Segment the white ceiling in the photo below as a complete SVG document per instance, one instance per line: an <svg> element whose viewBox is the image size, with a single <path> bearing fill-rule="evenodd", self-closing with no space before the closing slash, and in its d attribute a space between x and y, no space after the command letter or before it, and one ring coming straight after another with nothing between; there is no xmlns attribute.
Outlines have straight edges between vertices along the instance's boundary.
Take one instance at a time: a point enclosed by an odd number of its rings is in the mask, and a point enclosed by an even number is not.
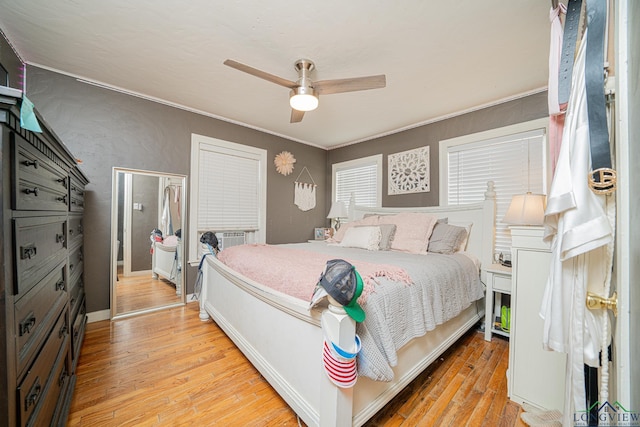
<svg viewBox="0 0 640 427"><path fill-rule="evenodd" d="M28 63L140 95L320 147L336 147L405 129L447 116L545 89L547 84L549 39L549 0L460 0L456 1L408 0L399 2L366 0L284 1L140 0L32 0L26 1L0 0L0 26L22 59ZM298 78L292 64L299 58L309 58L316 63L315 80L320 80L386 74L387 88L322 96L317 110L306 113L302 123L289 124L288 89L222 65L229 58L294 81Z"/></svg>

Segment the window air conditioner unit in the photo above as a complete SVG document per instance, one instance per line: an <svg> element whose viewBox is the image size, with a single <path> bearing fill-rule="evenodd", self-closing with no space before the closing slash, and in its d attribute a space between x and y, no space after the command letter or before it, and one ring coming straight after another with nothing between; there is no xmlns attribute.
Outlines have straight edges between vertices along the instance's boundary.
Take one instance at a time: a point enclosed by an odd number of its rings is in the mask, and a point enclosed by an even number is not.
<svg viewBox="0 0 640 427"><path fill-rule="evenodd" d="M245 244L245 232L241 231L233 232L219 232L215 234L218 240L218 244L220 251L225 249L233 246Z"/></svg>

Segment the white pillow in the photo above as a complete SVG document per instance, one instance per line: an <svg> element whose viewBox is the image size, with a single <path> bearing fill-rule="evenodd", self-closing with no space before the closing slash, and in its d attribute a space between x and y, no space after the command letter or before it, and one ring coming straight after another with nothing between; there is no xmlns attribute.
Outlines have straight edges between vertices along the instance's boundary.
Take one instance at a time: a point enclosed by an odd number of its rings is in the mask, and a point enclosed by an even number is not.
<svg viewBox="0 0 640 427"><path fill-rule="evenodd" d="M358 227L350 227L346 232L342 240L337 246L359 248L374 251L379 250L380 241L381 239L381 231L379 226L362 226Z"/></svg>

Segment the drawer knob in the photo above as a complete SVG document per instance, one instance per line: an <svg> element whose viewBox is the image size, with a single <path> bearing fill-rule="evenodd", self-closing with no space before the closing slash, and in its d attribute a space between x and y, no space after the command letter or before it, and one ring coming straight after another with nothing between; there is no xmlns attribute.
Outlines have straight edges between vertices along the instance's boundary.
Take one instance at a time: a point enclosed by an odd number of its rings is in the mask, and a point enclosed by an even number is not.
<svg viewBox="0 0 640 427"><path fill-rule="evenodd" d="M33 244L29 244L29 245L20 247L20 253L21 259L30 259L36 255L37 253L37 249L35 245Z"/></svg>
<svg viewBox="0 0 640 427"><path fill-rule="evenodd" d="M23 336L30 333L32 329L35 325L36 323L36 319L33 312L30 312L24 320L20 322L19 327L19 336Z"/></svg>
<svg viewBox="0 0 640 427"><path fill-rule="evenodd" d="M29 410L31 406L36 404L40 396L42 389L39 377L36 377L35 381L25 398L25 411Z"/></svg>
<svg viewBox="0 0 640 427"><path fill-rule="evenodd" d="M39 163L37 159L33 160L27 160L23 161L23 164L28 167L29 166L33 166L36 170L39 166Z"/></svg>
<svg viewBox="0 0 640 427"><path fill-rule="evenodd" d="M65 324L60 328L59 333L59 338L62 338L67 334L68 330L67 325Z"/></svg>
<svg viewBox="0 0 640 427"><path fill-rule="evenodd" d="M56 289L57 291L64 290L65 288L65 283L63 278L56 283Z"/></svg>
<svg viewBox="0 0 640 427"><path fill-rule="evenodd" d="M25 194L32 194L37 197L39 192L39 188L37 187L32 188L34 189L28 188L27 187L24 191Z"/></svg>
<svg viewBox="0 0 640 427"><path fill-rule="evenodd" d="M67 188L67 182L66 178L60 178L55 181L59 183L65 188Z"/></svg>
<svg viewBox="0 0 640 427"><path fill-rule="evenodd" d="M64 383L68 376L67 371L65 366L62 371L60 376L58 380L58 383L59 387L62 387Z"/></svg>
<svg viewBox="0 0 640 427"><path fill-rule="evenodd" d="M65 194L64 196L58 197L56 200L61 202L65 204L67 204L67 197Z"/></svg>
<svg viewBox="0 0 640 427"><path fill-rule="evenodd" d="M64 234L56 234L56 243L60 243L64 244L66 239L65 238Z"/></svg>

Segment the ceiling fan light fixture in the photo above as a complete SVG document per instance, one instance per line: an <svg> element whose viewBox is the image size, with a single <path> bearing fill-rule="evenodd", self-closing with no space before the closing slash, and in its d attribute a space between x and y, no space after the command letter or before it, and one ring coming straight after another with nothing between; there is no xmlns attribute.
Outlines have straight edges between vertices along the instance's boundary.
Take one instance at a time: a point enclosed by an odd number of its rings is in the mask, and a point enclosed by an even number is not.
<svg viewBox="0 0 640 427"><path fill-rule="evenodd" d="M294 109L300 111L310 111L314 110L318 107L319 101L313 89L308 87L301 86L293 90L292 91L290 99L290 106Z"/></svg>

